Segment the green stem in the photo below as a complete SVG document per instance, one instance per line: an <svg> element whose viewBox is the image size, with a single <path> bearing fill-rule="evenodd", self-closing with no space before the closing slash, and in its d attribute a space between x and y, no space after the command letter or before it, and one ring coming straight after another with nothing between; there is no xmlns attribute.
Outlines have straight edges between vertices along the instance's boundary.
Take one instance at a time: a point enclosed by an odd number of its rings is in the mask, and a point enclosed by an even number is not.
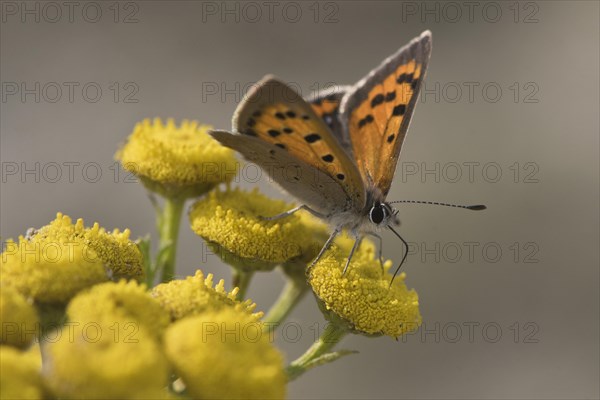
<svg viewBox="0 0 600 400"><path fill-rule="evenodd" d="M250 271L246 271L239 269L233 269L232 275L233 286L239 288L239 291L237 295L238 299L243 301L245 298L247 290L253 276L254 272Z"/></svg>
<svg viewBox="0 0 600 400"><path fill-rule="evenodd" d="M286 370L289 381L292 381L314 366L319 364L315 363L316 360L330 351L349 331L344 327L333 323L329 323L324 331L316 342L312 344L310 348L302 355L291 363Z"/></svg>
<svg viewBox="0 0 600 400"><path fill-rule="evenodd" d="M288 278L287 282L275 303L271 307L267 314L262 321L265 323L265 329L270 329L280 324L289 314L304 296L307 292L308 287L305 281L298 279Z"/></svg>
<svg viewBox="0 0 600 400"><path fill-rule="evenodd" d="M157 223L159 231L159 251L156 262L155 273L161 273L161 282L167 282L172 280L175 275L175 267L177 243L181 217L185 201L185 198L175 197L177 198L166 198L161 212L157 217Z"/></svg>

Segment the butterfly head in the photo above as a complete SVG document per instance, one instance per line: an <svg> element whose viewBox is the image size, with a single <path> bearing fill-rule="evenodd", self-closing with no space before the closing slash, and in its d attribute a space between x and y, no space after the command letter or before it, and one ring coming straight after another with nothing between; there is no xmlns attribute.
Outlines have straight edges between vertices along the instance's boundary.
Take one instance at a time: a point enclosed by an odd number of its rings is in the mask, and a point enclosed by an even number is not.
<svg viewBox="0 0 600 400"><path fill-rule="evenodd" d="M388 203L382 202L375 202L369 210L368 215L370 222L377 226L381 226L385 227L393 223L393 224L398 225L399 223L397 216L398 211L392 208Z"/></svg>

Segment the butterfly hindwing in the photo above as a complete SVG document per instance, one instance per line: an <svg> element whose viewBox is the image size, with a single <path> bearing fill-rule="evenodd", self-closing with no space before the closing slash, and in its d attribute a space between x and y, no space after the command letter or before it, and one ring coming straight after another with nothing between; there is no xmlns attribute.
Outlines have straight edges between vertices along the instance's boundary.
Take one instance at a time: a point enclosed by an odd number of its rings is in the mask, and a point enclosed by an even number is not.
<svg viewBox="0 0 600 400"><path fill-rule="evenodd" d="M213 135L216 139L246 156L247 152L243 145L251 146L259 155L255 162L264 168L270 157L277 157L277 167L282 161L293 169L299 164L303 173L296 182L290 182L278 175L272 178L281 186L296 197L303 200L304 192L307 188L325 190L330 198L335 198L337 203L324 206L314 201L307 205L328 213L350 209L362 209L365 201L365 189L358 169L324 122L301 96L287 85L268 75L254 87L239 105L233 119L233 128L237 135L251 140L233 140L222 133ZM342 197L337 194L340 188L346 194ZM324 188L319 187L320 179ZM314 177L308 177L310 172Z"/></svg>
<svg viewBox="0 0 600 400"><path fill-rule="evenodd" d="M408 129L428 63L431 51L431 33L427 31L420 36L414 39L395 54L388 58L378 67L357 83L351 91L344 98L340 107L341 121L348 133L357 165L365 182L381 191L384 197L387 195L392 181L400 151Z"/></svg>
<svg viewBox="0 0 600 400"><path fill-rule="evenodd" d="M319 92L314 95L308 100L315 113L327 124L342 147L346 150L348 154L352 155L350 139L346 131L341 124L339 112L341 102L344 96L351 88L351 86L335 86Z"/></svg>

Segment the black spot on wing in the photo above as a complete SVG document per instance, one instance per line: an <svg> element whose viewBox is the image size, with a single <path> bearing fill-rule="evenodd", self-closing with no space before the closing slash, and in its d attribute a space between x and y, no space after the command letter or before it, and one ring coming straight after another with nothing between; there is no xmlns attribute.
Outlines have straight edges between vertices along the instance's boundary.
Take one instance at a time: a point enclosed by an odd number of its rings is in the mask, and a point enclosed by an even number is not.
<svg viewBox="0 0 600 400"><path fill-rule="evenodd" d="M304 139L309 143L313 143L321 139L321 137L320 135L315 133L311 133L311 134L305 136Z"/></svg>
<svg viewBox="0 0 600 400"><path fill-rule="evenodd" d="M270 129L269 131L268 129L268 134L272 137L276 137L280 135L281 134L280 132L276 130Z"/></svg>
<svg viewBox="0 0 600 400"><path fill-rule="evenodd" d="M334 158L334 156L330 154L328 154L322 157L323 161L328 162L333 162Z"/></svg>
<svg viewBox="0 0 600 400"><path fill-rule="evenodd" d="M411 83L413 80L413 74L411 73L409 74L405 73L401 73L403 74L399 75L396 81L398 84L407 83Z"/></svg>
<svg viewBox="0 0 600 400"><path fill-rule="evenodd" d="M387 142L390 143L394 140L395 136L395 134L392 134L387 137Z"/></svg>
<svg viewBox="0 0 600 400"><path fill-rule="evenodd" d="M275 143L275 147L276 146L280 148L285 150L286 148L286 146L284 144L280 143Z"/></svg>
<svg viewBox="0 0 600 400"><path fill-rule="evenodd" d="M340 173L341 174L338 174L336 175L339 180L343 180L345 179L345 175Z"/></svg>
<svg viewBox="0 0 600 400"><path fill-rule="evenodd" d="M384 95L380 93L373 97L371 101L371 108L373 108L383 103L385 98L384 99Z"/></svg>
<svg viewBox="0 0 600 400"><path fill-rule="evenodd" d="M285 120L286 118L284 114L280 112L276 112L278 113L275 113L275 117L281 120Z"/></svg>
<svg viewBox="0 0 600 400"><path fill-rule="evenodd" d="M283 131L284 133L289 134L293 133L293 130L291 128L285 127L284 126Z"/></svg>
<svg viewBox="0 0 600 400"><path fill-rule="evenodd" d="M395 106L393 110L392 115L397 116L403 116L406 110L406 105L402 104L398 104L400 105Z"/></svg>
<svg viewBox="0 0 600 400"><path fill-rule="evenodd" d="M385 101L388 102L393 101L396 97L396 92L394 91L390 92L388 92L385 97Z"/></svg>
<svg viewBox="0 0 600 400"><path fill-rule="evenodd" d="M364 119L359 120L358 124L359 128L362 127L368 123L372 122L374 120L372 114L371 116L370 114L363 118Z"/></svg>
<svg viewBox="0 0 600 400"><path fill-rule="evenodd" d="M287 117L291 118L295 118L296 117L296 113L295 112L290 110L286 112Z"/></svg>

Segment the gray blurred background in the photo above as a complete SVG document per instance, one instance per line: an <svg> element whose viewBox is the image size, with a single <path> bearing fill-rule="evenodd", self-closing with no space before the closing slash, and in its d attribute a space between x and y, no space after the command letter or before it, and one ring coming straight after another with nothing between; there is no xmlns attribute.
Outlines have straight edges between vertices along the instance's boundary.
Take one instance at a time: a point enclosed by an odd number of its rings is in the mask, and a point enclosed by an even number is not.
<svg viewBox="0 0 600 400"><path fill-rule="evenodd" d="M58 211L112 228L131 228L134 237L154 232L153 210L142 187L117 168L112 155L140 119L153 116L196 119L226 129L236 105L248 85L272 72L307 94L332 84L353 83L425 28L433 31L433 52L423 97L417 108L389 198L488 204L486 212L408 205L400 207L401 233L413 244L405 268L408 285L419 292L423 322L422 330L397 342L389 338L346 337L339 347L360 350L359 354L309 372L289 386L290 398L437 398L599 398L599 216L598 212L599 2L562 1L445 3L441 2L239 2L153 1L77 3L72 9L62 3L3 1L1 31L1 156L2 160L1 235L4 240L50 222ZM312 297L306 297L277 338L290 362L307 348L324 322ZM177 273L183 277L198 268L229 280L229 269L211 256L183 220ZM275 299L284 280L278 272L258 275L248 295L265 311ZM384 235L384 256L399 261L402 248L393 236ZM283 196L265 182L257 183L266 194ZM241 179L241 187L257 186Z"/></svg>

